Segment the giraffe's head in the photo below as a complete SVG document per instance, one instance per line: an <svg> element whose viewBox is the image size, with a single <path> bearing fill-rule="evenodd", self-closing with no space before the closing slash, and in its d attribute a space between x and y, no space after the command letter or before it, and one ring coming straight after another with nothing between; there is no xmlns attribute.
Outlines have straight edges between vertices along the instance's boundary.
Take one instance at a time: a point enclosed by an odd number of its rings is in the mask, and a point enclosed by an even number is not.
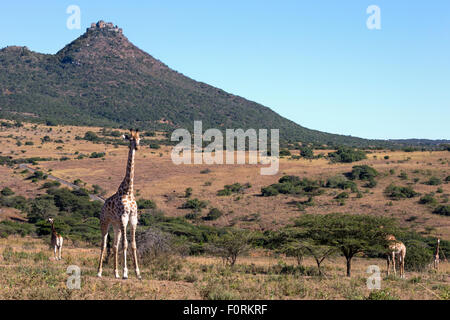
<svg viewBox="0 0 450 320"><path fill-rule="evenodd" d="M392 235L387 235L386 238L387 241L392 241L396 240L395 236L391 234Z"/></svg>
<svg viewBox="0 0 450 320"><path fill-rule="evenodd" d="M138 150L139 149L140 139L139 132L138 128L137 130L130 129L130 135L124 135L121 137L125 140L128 140L130 143L130 149Z"/></svg>

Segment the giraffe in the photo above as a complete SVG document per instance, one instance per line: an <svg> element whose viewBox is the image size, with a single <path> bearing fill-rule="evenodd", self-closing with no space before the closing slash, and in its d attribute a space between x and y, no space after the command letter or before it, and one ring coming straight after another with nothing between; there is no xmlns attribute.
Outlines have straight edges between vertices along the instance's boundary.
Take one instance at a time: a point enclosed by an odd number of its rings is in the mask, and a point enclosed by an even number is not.
<svg viewBox="0 0 450 320"><path fill-rule="evenodd" d="M397 240L394 235L387 235L386 238L389 244L388 246L387 263L387 274L389 277L390 271L390 264L392 263L395 276L396 274L396 269L395 262L397 255L399 259L400 278L405 278L404 271L405 260L406 252L406 246L402 242Z"/></svg>
<svg viewBox="0 0 450 320"><path fill-rule="evenodd" d="M59 234L56 231L54 227L54 219L49 217L48 221L51 225L51 245L54 249L54 252L55 260L60 260L62 259L61 254L63 242L63 237Z"/></svg>
<svg viewBox="0 0 450 320"><path fill-rule="evenodd" d="M100 258L98 269L98 277L102 277L102 266L104 254L107 244L109 226L112 225L114 232L113 251L114 249L114 268L115 278L119 278L118 265L118 252L120 240L122 239L123 265L123 279L128 279L127 258L127 251L128 245L126 233L128 222L131 224L131 245L135 269L137 278L141 279L137 258L137 251L135 235L138 220L137 211L137 205L134 196L134 173L135 153L139 147L140 139L138 130L134 131L130 128L130 135L125 135L121 137L129 142L129 153L125 177L118 189L116 193L106 200L100 215L100 224L102 236L102 240Z"/></svg>
<svg viewBox="0 0 450 320"><path fill-rule="evenodd" d="M437 245L435 257L434 262L434 267L437 271L439 269L439 265L440 261L439 254L440 238L438 238L437 241Z"/></svg>

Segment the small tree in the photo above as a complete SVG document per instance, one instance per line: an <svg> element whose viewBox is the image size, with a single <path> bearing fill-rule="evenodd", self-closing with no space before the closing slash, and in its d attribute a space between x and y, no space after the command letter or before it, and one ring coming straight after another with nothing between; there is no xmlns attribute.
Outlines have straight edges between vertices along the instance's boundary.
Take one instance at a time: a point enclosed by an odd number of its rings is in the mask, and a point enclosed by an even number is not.
<svg viewBox="0 0 450 320"><path fill-rule="evenodd" d="M372 251L384 252L386 244L385 237L387 233L393 233L395 229L394 221L388 218L363 215L337 214L330 214L328 215L305 215L296 221L295 225L305 229L306 236L311 239L317 244L330 246L340 250L346 259L347 263L347 276L351 277L351 265L352 259L356 254L367 250Z"/></svg>
<svg viewBox="0 0 450 320"><path fill-rule="evenodd" d="M233 267L239 255L246 253L250 247L250 242L252 238L252 234L247 231L239 230L229 230L228 232L222 235L214 237L210 246L209 247L209 251L214 254L222 258L224 262Z"/></svg>

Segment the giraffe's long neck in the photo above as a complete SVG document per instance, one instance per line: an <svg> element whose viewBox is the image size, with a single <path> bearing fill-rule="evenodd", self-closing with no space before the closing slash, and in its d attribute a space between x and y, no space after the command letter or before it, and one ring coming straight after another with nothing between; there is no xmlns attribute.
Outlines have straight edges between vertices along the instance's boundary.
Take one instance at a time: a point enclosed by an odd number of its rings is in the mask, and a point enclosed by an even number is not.
<svg viewBox="0 0 450 320"><path fill-rule="evenodd" d="M57 233L54 226L54 222L52 222L51 225L52 237L56 237Z"/></svg>
<svg viewBox="0 0 450 320"><path fill-rule="evenodd" d="M123 194L133 194L134 190L134 172L135 152L135 148L131 147L129 152L127 165L125 178L124 179L119 188L119 192Z"/></svg>
<svg viewBox="0 0 450 320"><path fill-rule="evenodd" d="M437 244L436 253L437 258L439 255L439 250L440 240L438 240Z"/></svg>

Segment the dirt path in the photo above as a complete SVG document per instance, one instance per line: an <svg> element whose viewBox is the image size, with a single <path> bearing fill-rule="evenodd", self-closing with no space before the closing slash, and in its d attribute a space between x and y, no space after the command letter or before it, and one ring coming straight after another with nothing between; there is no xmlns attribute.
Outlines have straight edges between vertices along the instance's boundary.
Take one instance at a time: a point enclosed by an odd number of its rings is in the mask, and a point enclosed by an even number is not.
<svg viewBox="0 0 450 320"><path fill-rule="evenodd" d="M70 187L79 191L80 187L74 184L62 179L52 175L47 175L49 179L60 182L62 184ZM19 164L19 168L24 169L26 169L34 173L39 170L37 170L32 168L25 164ZM89 195L89 196L91 200L105 202L105 199L102 198L96 195L90 194Z"/></svg>

